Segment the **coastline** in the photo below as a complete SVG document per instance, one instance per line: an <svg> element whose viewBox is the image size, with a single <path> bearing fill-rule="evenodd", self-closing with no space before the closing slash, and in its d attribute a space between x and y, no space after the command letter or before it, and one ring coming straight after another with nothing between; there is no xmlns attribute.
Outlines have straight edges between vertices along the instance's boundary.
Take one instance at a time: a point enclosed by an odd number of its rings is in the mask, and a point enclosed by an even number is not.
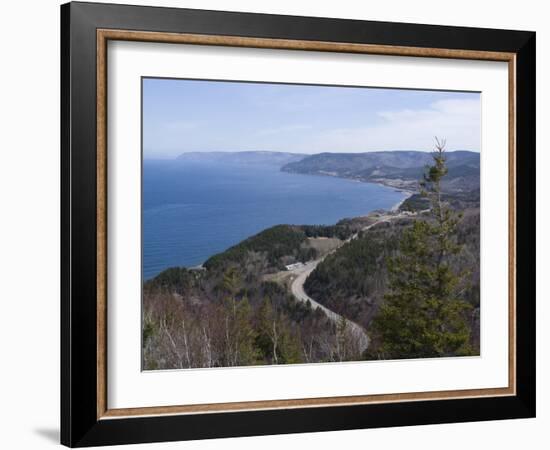
<svg viewBox="0 0 550 450"><path fill-rule="evenodd" d="M373 184L389 188L396 192L399 192L405 195L399 201L391 206L377 210L380 211L385 211L388 213L394 213L398 212L401 205L415 193L414 191L393 185L389 183L385 183L380 181L356 179L329 174L299 174L302 175L325 176L361 183ZM149 274L146 278L144 275L144 267L142 267L142 278L144 283L145 283L153 279L165 270L175 267L185 268L190 271L197 272L201 272L207 270L204 266L204 262L209 258L219 253L223 253L233 246L232 245L222 251L214 254L205 259L203 262L190 266L170 266L154 275ZM336 221L333 225L344 219L350 218L350 219L368 216L378 209L373 209L364 213L355 215L350 217L342 217ZM245 240L254 235L251 235L242 240ZM241 241L233 245L238 245ZM259 232L265 231L265 229Z"/></svg>
<svg viewBox="0 0 550 450"><path fill-rule="evenodd" d="M333 172L327 172L321 171L318 173L305 173L282 170L280 171L296 174L314 176L329 177L342 179L360 183L374 184L395 190L405 194L404 198L389 208L390 209L384 209L389 212L396 212L405 201L418 192L414 190L411 190L411 186L405 183L405 187L402 180L388 180L380 178L378 179L366 180L361 178L355 177L341 176ZM366 215L370 214L373 211L369 211Z"/></svg>
<svg viewBox="0 0 550 450"><path fill-rule="evenodd" d="M343 179L345 179L361 183L366 183L373 184L393 189L394 191L398 191L404 193L405 195L401 200L385 211L392 212L397 212L403 203L418 192L412 190L403 188L395 185L395 183L390 183L381 181L367 180L363 180L359 178L351 178L343 176L339 176L334 174L320 174L320 176L328 176ZM366 215L368 215L373 211L369 211Z"/></svg>
<svg viewBox="0 0 550 450"><path fill-rule="evenodd" d="M403 203L415 194L415 192L411 191L404 190L402 191L405 195L402 200L401 200L391 207L390 212L397 212Z"/></svg>

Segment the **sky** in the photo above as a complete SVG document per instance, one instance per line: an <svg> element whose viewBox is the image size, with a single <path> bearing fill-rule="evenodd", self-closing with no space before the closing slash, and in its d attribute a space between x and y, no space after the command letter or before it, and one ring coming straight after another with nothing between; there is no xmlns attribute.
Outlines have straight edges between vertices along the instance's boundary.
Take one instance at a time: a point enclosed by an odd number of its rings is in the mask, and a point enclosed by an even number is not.
<svg viewBox="0 0 550 450"><path fill-rule="evenodd" d="M311 154L325 152L351 153L386 150L409 150L432 151L435 136L447 139L447 150L462 150L479 151L481 135L481 99L479 93L350 87L341 87L238 82L143 78L143 156L148 159L171 158L185 152L230 151L280 151Z"/></svg>

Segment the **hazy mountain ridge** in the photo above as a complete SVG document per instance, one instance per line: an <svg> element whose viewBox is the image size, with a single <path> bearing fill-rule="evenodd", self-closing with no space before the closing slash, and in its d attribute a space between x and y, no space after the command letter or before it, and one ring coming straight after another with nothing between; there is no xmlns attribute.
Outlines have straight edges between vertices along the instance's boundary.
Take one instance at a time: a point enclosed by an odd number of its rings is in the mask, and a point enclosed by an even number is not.
<svg viewBox="0 0 550 450"><path fill-rule="evenodd" d="M272 165L281 167L282 171L291 173L342 177L367 182L380 183L394 188L418 191L418 182L421 178L425 168L433 160L430 152L398 150L388 151L357 153L333 153L305 154L286 152L262 151L239 151L189 152L183 153L176 158L180 161L207 163L219 162L230 164L261 165ZM457 149L446 153L449 172L444 182L444 188L448 193L469 192L479 190L480 178L480 153Z"/></svg>
<svg viewBox="0 0 550 450"><path fill-rule="evenodd" d="M293 173L334 176L384 184L395 188L416 190L426 166L432 162L432 156L430 152L410 151L383 151L379 152L355 153L323 153L308 156L299 161L291 162L283 166L281 170ZM447 191L460 192L478 190L480 177L480 155L476 152L460 150L446 153L447 163L449 171L444 184Z"/></svg>
<svg viewBox="0 0 550 450"><path fill-rule="evenodd" d="M238 164L260 164L277 165L281 166L298 161L309 155L286 152L258 151L243 151L233 152L218 151L214 152L188 152L180 154L176 160L195 162L218 162Z"/></svg>

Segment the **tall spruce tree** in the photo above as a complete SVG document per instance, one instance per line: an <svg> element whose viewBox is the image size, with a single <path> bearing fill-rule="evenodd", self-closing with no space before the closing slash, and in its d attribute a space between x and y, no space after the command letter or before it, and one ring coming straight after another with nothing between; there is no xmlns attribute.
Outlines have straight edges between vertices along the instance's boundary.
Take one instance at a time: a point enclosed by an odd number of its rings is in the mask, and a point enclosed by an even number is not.
<svg viewBox="0 0 550 450"><path fill-rule="evenodd" d="M243 366L252 365L258 362L259 352L255 345L256 333L252 325L252 309L247 297L243 297L238 303L236 309L236 314L234 324L234 331L236 346L236 365Z"/></svg>
<svg viewBox="0 0 550 450"><path fill-rule="evenodd" d="M234 268L231 268L224 273L221 288L224 293L223 311L224 329L224 346L222 359L226 366L238 366L251 365L257 362L259 354L255 345L256 333L252 324L252 309L246 295L239 299L236 297L242 286L241 274Z"/></svg>
<svg viewBox="0 0 550 450"><path fill-rule="evenodd" d="M442 199L441 181L447 173L445 150L445 141L437 139L433 156L433 165L428 167L421 183L421 193L430 201L430 209L426 219L417 219L409 230L404 232L398 254L388 260L389 290L373 323L373 329L380 343L377 353L379 358L412 358L467 355L471 353L469 328L466 315L470 305L459 296L465 282L465 273L458 273L450 266L450 258L461 251L461 246L456 243L456 228L461 216L453 211Z"/></svg>
<svg viewBox="0 0 550 450"><path fill-rule="evenodd" d="M280 342L280 331L278 325L277 315L272 306L271 301L268 297L265 297L258 311L258 324L259 332L257 336L258 347L262 350L263 356L272 364L279 364Z"/></svg>

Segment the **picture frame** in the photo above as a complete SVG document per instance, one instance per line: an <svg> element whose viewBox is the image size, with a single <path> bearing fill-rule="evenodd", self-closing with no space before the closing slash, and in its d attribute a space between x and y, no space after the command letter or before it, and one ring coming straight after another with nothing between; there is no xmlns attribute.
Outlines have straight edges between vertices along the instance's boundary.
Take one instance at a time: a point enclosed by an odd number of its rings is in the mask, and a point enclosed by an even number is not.
<svg viewBox="0 0 550 450"><path fill-rule="evenodd" d="M366 21L73 2L61 6L61 443L73 447L322 431L534 417L536 412L535 341L535 36L532 32ZM508 313L508 386L503 388L379 394L356 396L331 396L275 400L207 403L200 405L151 405L141 408L108 408L108 381L107 234L108 127L107 44L112 41L150 42L174 45L178 44L280 50L326 52L330 53L467 60L498 61L508 64L508 150L502 154L508 158Z"/></svg>

